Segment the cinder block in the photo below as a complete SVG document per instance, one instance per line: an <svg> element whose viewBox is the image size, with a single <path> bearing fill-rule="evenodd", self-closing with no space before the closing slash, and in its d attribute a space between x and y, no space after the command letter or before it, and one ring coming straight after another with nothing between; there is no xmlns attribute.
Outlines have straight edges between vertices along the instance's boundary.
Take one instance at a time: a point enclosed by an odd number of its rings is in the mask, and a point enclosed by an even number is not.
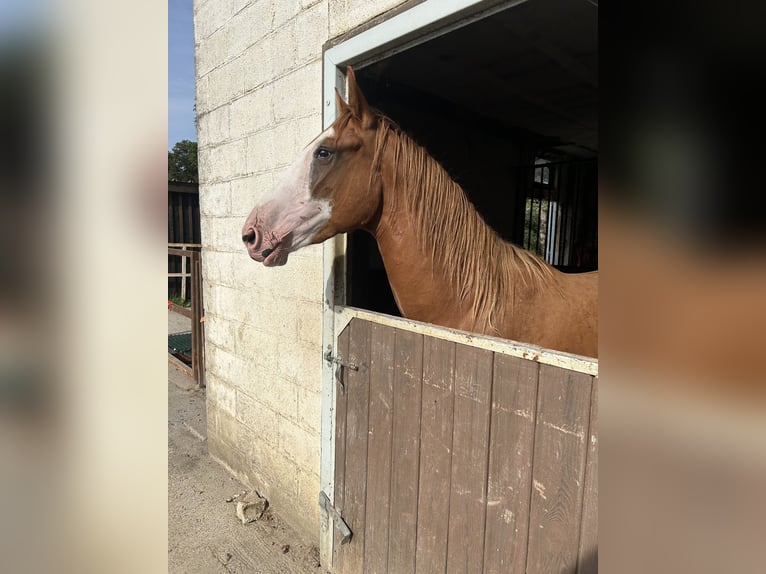
<svg viewBox="0 0 766 574"><path fill-rule="evenodd" d="M282 458L275 456L274 447L265 441L247 426L240 424L238 431L238 441L246 458L243 468L249 478L248 482L269 500L270 504L274 504L274 497L284 485L278 472L284 468L286 461L279 465Z"/></svg>
<svg viewBox="0 0 766 574"><path fill-rule="evenodd" d="M402 3L402 0L330 0L330 37L335 36L351 30L373 18Z"/></svg>
<svg viewBox="0 0 766 574"><path fill-rule="evenodd" d="M301 147L298 142L297 137L297 123L294 119L283 123L272 128L271 133L275 146L272 157L275 166L288 166L293 164L297 159Z"/></svg>
<svg viewBox="0 0 766 574"><path fill-rule="evenodd" d="M237 322L243 320L238 311L235 302L237 298L242 296L242 291L234 288L223 285L218 285L208 293L208 297L205 301L205 315L213 315L224 320ZM236 340L235 338L229 338L227 345L222 345L223 348L231 349ZM229 329L232 333L236 333L236 329L229 325ZM208 331L207 318L205 320L205 330Z"/></svg>
<svg viewBox="0 0 766 574"><path fill-rule="evenodd" d="M276 413L293 421L297 421L297 388L292 381L286 379L271 365L257 359L254 364L250 364L247 377L237 382L237 386L241 388L251 395L257 395L262 403Z"/></svg>
<svg viewBox="0 0 766 574"><path fill-rule="evenodd" d="M260 200L273 190L274 186L274 178L272 173L262 173L231 181L231 215L243 217L243 224L245 219Z"/></svg>
<svg viewBox="0 0 766 574"><path fill-rule="evenodd" d="M272 106L273 90L272 86L268 85L244 96L232 102L229 108L231 138L239 138L269 128L272 123Z"/></svg>
<svg viewBox="0 0 766 574"><path fill-rule="evenodd" d="M203 191L204 187L213 183L211 180L212 173L208 171L207 166L211 164L211 157L213 146L206 145L202 142L198 142L198 163L199 183L200 191Z"/></svg>
<svg viewBox="0 0 766 574"><path fill-rule="evenodd" d="M319 520L316 500L317 491L310 495L307 491L310 480L306 479L307 487L299 488L298 481L300 470L295 463L277 453L271 448L263 449L263 445L257 441L257 437L243 433L243 440L254 439L247 443L253 445L246 463L246 483L254 487L269 500L269 504L284 518L307 540L318 543ZM301 497L296 496L296 492L302 492ZM238 456L236 451L233 455Z"/></svg>
<svg viewBox="0 0 766 574"><path fill-rule="evenodd" d="M322 304L320 300L315 301L299 301L295 303L294 321L293 323L295 340L304 342L315 345L322 340L322 323L323 319L322 312Z"/></svg>
<svg viewBox="0 0 766 574"><path fill-rule="evenodd" d="M318 434L310 433L293 422L282 417L278 417L277 422L279 437L279 448L288 458L296 463L298 467L302 468L308 471L315 471L320 468L320 439Z"/></svg>
<svg viewBox="0 0 766 574"><path fill-rule="evenodd" d="M216 376L207 375L206 380L206 385L207 401L215 403L217 408L228 415L234 417L237 412L237 398L235 389Z"/></svg>
<svg viewBox="0 0 766 574"><path fill-rule="evenodd" d="M275 29L280 27L300 13L301 9L300 0L281 0L272 4L273 16L273 25Z"/></svg>
<svg viewBox="0 0 766 574"><path fill-rule="evenodd" d="M199 193L200 213L201 217L221 217L229 215L231 210L230 191L230 182L222 182L222 183L206 185L201 188Z"/></svg>
<svg viewBox="0 0 766 574"><path fill-rule="evenodd" d="M235 177L246 175L246 168L247 140L241 139L226 143L222 145L201 148L198 153L199 171L201 180L206 184L229 180Z"/></svg>
<svg viewBox="0 0 766 574"><path fill-rule="evenodd" d="M296 67L297 40L295 36L294 21L290 21L281 27L275 29L265 42L272 65L272 77L280 77Z"/></svg>
<svg viewBox="0 0 766 574"><path fill-rule="evenodd" d="M238 428L240 424L234 417L227 414L214 403L208 400L208 418L213 413L213 418L214 424L213 428L216 435L226 444L236 448L238 444ZM210 433L210 424L208 424L208 429Z"/></svg>
<svg viewBox="0 0 766 574"><path fill-rule="evenodd" d="M243 58L236 58L214 69L207 74L201 77L208 78L208 83L205 90L206 101L202 102L204 108L200 111L208 111L230 102L237 97L244 93L242 77L245 72Z"/></svg>
<svg viewBox="0 0 766 574"><path fill-rule="evenodd" d="M318 473L319 467L314 472L309 469L298 468L296 478L297 488L296 499L303 504L302 509L304 513L305 528L310 531L319 534L321 516L318 504L310 504L311 501L315 500L320 489L320 478Z"/></svg>
<svg viewBox="0 0 766 574"><path fill-rule="evenodd" d="M313 260L306 257L294 257L298 253L293 253L285 266L269 269L269 277L259 277L263 282L267 282L270 288L279 288L275 293L279 295L280 300L289 299L295 299L311 301L321 301L324 287L323 280L321 259Z"/></svg>
<svg viewBox="0 0 766 574"><path fill-rule="evenodd" d="M193 16L195 35L195 44L199 44L216 30L222 26L233 14L232 0L205 0L204 2L198 1L194 2Z"/></svg>
<svg viewBox="0 0 766 574"><path fill-rule="evenodd" d="M297 149L300 150L304 148L322 132L322 114L318 112L307 116L298 118L296 122L296 133Z"/></svg>
<svg viewBox="0 0 766 574"><path fill-rule="evenodd" d="M266 130L254 134L247 137L247 147L246 166L248 174L257 174L272 171L275 165L274 156L274 147L276 143L274 136L273 130Z"/></svg>
<svg viewBox="0 0 766 574"><path fill-rule="evenodd" d="M210 97L209 76L202 77L199 73L196 73L196 80L195 84L196 96L196 110L198 114L206 113L211 110L210 101Z"/></svg>
<svg viewBox="0 0 766 574"><path fill-rule="evenodd" d="M282 78L276 81L274 85L274 120L278 123L288 120L322 113L322 67L320 59L304 65Z"/></svg>
<svg viewBox="0 0 766 574"><path fill-rule="evenodd" d="M201 234L204 246L212 251L224 251L246 255L242 242L242 228L244 221L239 217L206 217L201 222Z"/></svg>
<svg viewBox="0 0 766 574"><path fill-rule="evenodd" d="M252 485L251 477L248 471L248 456L238 448L229 445L221 440L215 433L208 430L208 450L211 457L245 485Z"/></svg>
<svg viewBox="0 0 766 574"><path fill-rule="evenodd" d="M296 49L296 63L301 64L316 59L321 58L322 52L322 46L329 36L329 19L327 6L322 4L316 4L309 8L305 8L295 19L295 35L296 39L301 39L297 42Z"/></svg>
<svg viewBox="0 0 766 574"><path fill-rule="evenodd" d="M272 16L270 2L257 1L251 3L238 11L228 23L226 27L231 32L229 50L230 54L239 56L250 46L259 41L272 31Z"/></svg>
<svg viewBox="0 0 766 574"><path fill-rule="evenodd" d="M321 377L311 382L316 389L298 388L298 422L300 426L316 436L320 436L321 432L321 407L322 403L321 386Z"/></svg>
<svg viewBox="0 0 766 574"><path fill-rule="evenodd" d="M198 144L201 146L219 145L230 139L229 111L229 107L223 107L204 114L198 114Z"/></svg>
<svg viewBox="0 0 766 574"><path fill-rule="evenodd" d="M206 347L206 359L215 352L215 348L227 349L231 348L230 345L233 341L231 330L228 325L229 321L212 314L208 314L205 321L206 327L205 331ZM206 369L210 371L209 359L206 363Z"/></svg>
<svg viewBox="0 0 766 574"><path fill-rule="evenodd" d="M327 0L301 0L300 4L302 9L306 9L321 3L323 10L327 11Z"/></svg>
<svg viewBox="0 0 766 574"><path fill-rule="evenodd" d="M272 55L272 40L269 35L255 44L248 47L241 57L242 61L242 87L244 92L248 92L256 88L265 87L274 79L274 65Z"/></svg>
<svg viewBox="0 0 766 574"><path fill-rule="evenodd" d="M241 288L234 288L222 293L215 302L215 306L210 307L218 315L236 323L232 327L234 346L230 348L233 350L237 349L239 339L244 336L240 333L244 327L240 324L252 324L259 301L259 293L255 290L246 291ZM242 304L238 302L242 300L246 300L248 304Z"/></svg>
<svg viewBox="0 0 766 574"><path fill-rule="evenodd" d="M215 345L211 345L206 354L206 368L208 372L216 377L221 381L226 383L234 387L245 383L248 379L249 366L246 360L239 356L234 355L226 349ZM233 417L236 410L232 407L230 413ZM230 321L230 326L235 324Z"/></svg>
<svg viewBox="0 0 766 574"><path fill-rule="evenodd" d="M197 73L202 76L209 74L215 68L222 65L233 58L233 54L230 53L231 36L231 27L226 23L222 28L215 30L211 35L200 42L197 50L196 65Z"/></svg>
<svg viewBox="0 0 766 574"><path fill-rule="evenodd" d="M207 307L208 299L211 294L207 291L209 282L211 288L215 285L227 287L236 287L234 280L235 278L232 272L233 265L238 264L233 260L238 258L239 253L227 253L211 249L206 247L203 252L202 258L203 290L204 299L203 304ZM206 233L204 230L208 224L209 218L202 218L201 222L203 231L201 237L206 238Z"/></svg>
<svg viewBox="0 0 766 574"><path fill-rule="evenodd" d="M297 341L293 344L295 348L293 361L283 357L278 364L279 371L283 376L287 377L298 386L303 387L311 387L315 382L321 378L322 353L321 340L313 344Z"/></svg>
<svg viewBox="0 0 766 574"><path fill-rule="evenodd" d="M277 417L276 413L265 405L262 401L252 397L241 389L236 390L236 418L253 431L260 441L264 442L273 447L277 445ZM257 397L258 390L250 386L248 390L251 392L255 392Z"/></svg>
<svg viewBox="0 0 766 574"><path fill-rule="evenodd" d="M257 2L264 4L263 0L227 0L231 2L231 10L233 15L238 13L249 5L251 5Z"/></svg>

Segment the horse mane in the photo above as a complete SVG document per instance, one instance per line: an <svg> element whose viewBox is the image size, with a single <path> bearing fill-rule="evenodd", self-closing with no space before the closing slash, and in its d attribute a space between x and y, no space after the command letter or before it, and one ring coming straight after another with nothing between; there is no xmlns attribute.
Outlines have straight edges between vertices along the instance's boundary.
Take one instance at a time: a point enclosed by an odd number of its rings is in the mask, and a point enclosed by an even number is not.
<svg viewBox="0 0 766 574"><path fill-rule="evenodd" d="M406 207L422 225L417 238L425 253L430 252L433 265L440 265L458 296L459 303L468 307L481 328L497 331L495 317L496 303L499 296L515 296L516 277L521 279L522 285L537 292L553 277L552 268L536 255L503 240L482 218L459 185L453 180L442 166L390 119L379 114L370 183L380 175L380 166L385 149L390 148L394 156L395 189L392 199L394 204L404 198ZM440 238L439 244L434 240L436 236Z"/></svg>

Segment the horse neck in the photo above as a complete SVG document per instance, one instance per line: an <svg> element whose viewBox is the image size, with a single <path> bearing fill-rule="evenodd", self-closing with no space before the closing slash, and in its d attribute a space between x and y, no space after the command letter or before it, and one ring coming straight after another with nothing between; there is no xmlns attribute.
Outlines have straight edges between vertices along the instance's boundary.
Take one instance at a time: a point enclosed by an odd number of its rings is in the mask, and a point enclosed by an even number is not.
<svg viewBox="0 0 766 574"><path fill-rule="evenodd" d="M475 210L463 191L428 153L403 134L393 130L383 136L379 171L383 190L383 204L381 216L373 233L377 239L393 291L402 312L407 317L468 330L492 333L498 331L493 324L505 318L496 316L497 312L510 313L510 306L496 304L498 295L514 289L514 282L524 280L523 273L514 272L508 266L519 258L518 249L500 239Z"/></svg>

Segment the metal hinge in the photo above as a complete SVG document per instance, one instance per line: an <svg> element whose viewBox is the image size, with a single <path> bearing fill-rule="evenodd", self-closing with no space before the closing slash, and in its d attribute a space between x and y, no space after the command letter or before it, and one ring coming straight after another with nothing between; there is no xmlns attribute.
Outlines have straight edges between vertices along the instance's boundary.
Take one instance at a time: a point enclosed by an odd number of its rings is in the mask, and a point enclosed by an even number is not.
<svg viewBox="0 0 766 574"><path fill-rule="evenodd" d="M332 504L329 498L324 491L320 491L319 496L319 502L320 508L329 514L332 514L335 526L339 531L341 535L341 544L346 544L352 539L353 534L346 522L342 518L340 513Z"/></svg>
<svg viewBox="0 0 766 574"><path fill-rule="evenodd" d="M343 370L346 368L353 371L357 371L360 369L356 364L344 362L340 357L333 356L330 348L328 346L328 349L324 355L324 359L330 364L336 364L336 369L335 373L336 381L339 383L341 392L345 392L345 388L343 380Z"/></svg>

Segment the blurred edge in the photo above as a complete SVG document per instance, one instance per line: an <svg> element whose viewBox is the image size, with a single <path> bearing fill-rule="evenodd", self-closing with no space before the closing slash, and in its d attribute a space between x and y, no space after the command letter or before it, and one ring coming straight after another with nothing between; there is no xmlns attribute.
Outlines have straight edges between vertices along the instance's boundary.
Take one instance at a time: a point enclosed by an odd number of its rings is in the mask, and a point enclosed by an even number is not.
<svg viewBox="0 0 766 574"><path fill-rule="evenodd" d="M601 318L600 331L600 536L599 565L606 572L762 572L765 561L766 499L761 488L766 479L766 363L763 356L766 349L766 216L762 168L766 63L765 6L748 2L611 2L600 5L601 138L600 205Z"/></svg>
<svg viewBox="0 0 766 574"><path fill-rule="evenodd" d="M167 556L167 460L164 255L163 251L167 117L167 5L144 0L127 4L78 0L67 4L38 0L0 5L0 461L0 570L8 572L165 572Z"/></svg>

